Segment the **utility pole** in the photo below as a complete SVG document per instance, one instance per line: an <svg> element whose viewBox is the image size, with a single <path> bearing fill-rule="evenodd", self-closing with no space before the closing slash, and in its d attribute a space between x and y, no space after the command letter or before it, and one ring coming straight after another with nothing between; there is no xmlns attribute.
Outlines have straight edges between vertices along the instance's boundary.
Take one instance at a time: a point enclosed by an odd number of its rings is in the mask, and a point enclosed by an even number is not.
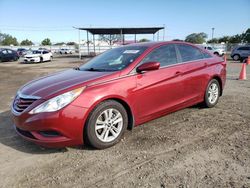
<svg viewBox="0 0 250 188"><path fill-rule="evenodd" d="M214 37L214 32L215 28L212 28L212 40Z"/></svg>

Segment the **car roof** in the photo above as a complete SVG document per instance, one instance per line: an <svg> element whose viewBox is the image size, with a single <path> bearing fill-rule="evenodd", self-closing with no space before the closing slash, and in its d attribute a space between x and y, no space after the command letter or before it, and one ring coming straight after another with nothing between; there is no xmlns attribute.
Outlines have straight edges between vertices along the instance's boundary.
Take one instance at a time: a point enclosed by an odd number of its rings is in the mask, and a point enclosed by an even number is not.
<svg viewBox="0 0 250 188"><path fill-rule="evenodd" d="M148 42L136 43L125 45L128 46L138 46L153 47L151 48L155 47L168 44L187 44L192 46L196 46L197 48L197 46L191 43L180 41L161 41L159 42Z"/></svg>

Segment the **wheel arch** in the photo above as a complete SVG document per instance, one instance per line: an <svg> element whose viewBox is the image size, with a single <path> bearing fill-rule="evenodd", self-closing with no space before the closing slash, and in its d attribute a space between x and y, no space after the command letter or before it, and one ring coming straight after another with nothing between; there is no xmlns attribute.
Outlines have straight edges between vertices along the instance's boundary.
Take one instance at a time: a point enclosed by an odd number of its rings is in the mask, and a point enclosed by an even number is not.
<svg viewBox="0 0 250 188"><path fill-rule="evenodd" d="M128 125L127 129L130 130L132 130L134 126L135 121L133 112L131 107L128 102L119 97L113 96L109 96L111 97L106 97L101 99L101 100L96 101L96 102L91 108L88 114L89 117L90 112L98 105L103 102L110 100L112 100L117 102L121 104L125 109L127 113L128 117ZM88 120L88 117L87 118Z"/></svg>
<svg viewBox="0 0 250 188"><path fill-rule="evenodd" d="M104 100L113 100L123 105L128 115L128 125L127 129L132 130L132 129L134 125L134 118L131 108L127 102L119 98L109 98Z"/></svg>
<svg viewBox="0 0 250 188"><path fill-rule="evenodd" d="M216 79L219 83L220 87L220 96L222 96L223 90L222 84L222 80L218 75L214 75L211 79L212 81L212 79Z"/></svg>

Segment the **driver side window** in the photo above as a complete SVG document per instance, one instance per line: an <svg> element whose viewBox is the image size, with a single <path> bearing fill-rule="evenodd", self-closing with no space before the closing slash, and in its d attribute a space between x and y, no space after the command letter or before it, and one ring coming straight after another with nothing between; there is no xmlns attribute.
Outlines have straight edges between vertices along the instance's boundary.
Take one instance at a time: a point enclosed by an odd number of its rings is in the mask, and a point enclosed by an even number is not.
<svg viewBox="0 0 250 188"><path fill-rule="evenodd" d="M142 64L148 62L158 62L160 63L160 67L163 67L175 64L177 63L177 59L175 47L173 44L168 44L155 49L149 54L144 58L140 64Z"/></svg>

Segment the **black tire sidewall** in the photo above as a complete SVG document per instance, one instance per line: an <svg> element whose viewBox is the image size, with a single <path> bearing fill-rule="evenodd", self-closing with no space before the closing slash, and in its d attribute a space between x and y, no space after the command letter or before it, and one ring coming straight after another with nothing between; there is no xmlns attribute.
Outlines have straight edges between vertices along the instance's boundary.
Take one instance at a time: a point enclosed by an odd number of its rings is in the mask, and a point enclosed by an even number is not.
<svg viewBox="0 0 250 188"><path fill-rule="evenodd" d="M220 85L218 81L219 80L214 79L210 80L210 81L207 86L205 96L204 102L205 102L206 107L211 108L215 106L218 102L221 90ZM212 83L216 83L218 88L218 96L216 102L212 104L212 103L209 102L208 97L208 92L209 88Z"/></svg>
<svg viewBox="0 0 250 188"><path fill-rule="evenodd" d="M89 116L85 125L84 132L84 141L88 144L89 144L95 148L100 149L104 149L112 146L119 142L123 135L128 125L128 116L126 111L122 104L113 100L108 100L106 101L105 101L96 106L89 115ZM110 142L103 142L98 139L95 132L95 124L96 120L102 112L109 108L113 108L119 111L121 114L123 118L123 126L119 136L114 140Z"/></svg>

